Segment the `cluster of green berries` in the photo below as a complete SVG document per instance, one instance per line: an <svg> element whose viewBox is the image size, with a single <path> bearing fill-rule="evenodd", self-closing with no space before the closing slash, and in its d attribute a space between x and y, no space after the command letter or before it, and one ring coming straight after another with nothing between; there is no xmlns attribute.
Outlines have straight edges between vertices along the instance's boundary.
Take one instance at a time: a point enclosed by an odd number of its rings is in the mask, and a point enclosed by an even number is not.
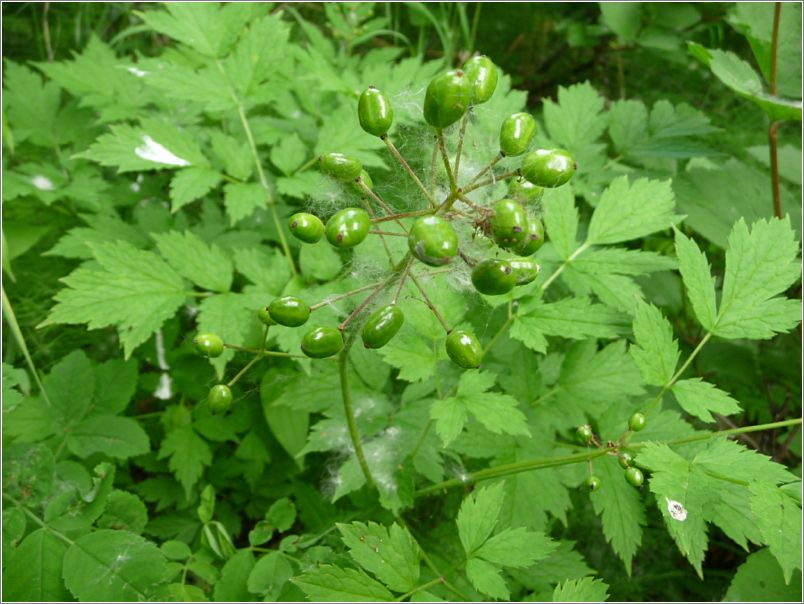
<svg viewBox="0 0 804 604"><path fill-rule="evenodd" d="M644 474L640 469L633 465L633 455L627 451L621 450L618 453L618 462L625 471L624 476L627 482L633 486L639 488L644 482ZM629 417L628 428L629 432L637 432L643 430L647 423L647 419L644 414L638 412ZM586 444L596 442L592 428L587 424L578 427L576 431L577 438L581 443ZM600 478L594 475L590 475L585 482L587 489L592 492L597 491L602 485Z"/></svg>

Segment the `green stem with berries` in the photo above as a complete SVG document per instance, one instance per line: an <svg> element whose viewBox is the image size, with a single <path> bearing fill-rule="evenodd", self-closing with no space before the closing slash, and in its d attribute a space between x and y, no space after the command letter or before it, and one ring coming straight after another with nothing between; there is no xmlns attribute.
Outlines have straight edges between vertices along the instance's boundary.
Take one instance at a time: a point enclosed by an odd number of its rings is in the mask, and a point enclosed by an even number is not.
<svg viewBox="0 0 804 604"><path fill-rule="evenodd" d="M438 205L434 198L426 188L418 177L387 135L380 137L388 147L391 152L418 186L425 196L432 207L434 208Z"/></svg>

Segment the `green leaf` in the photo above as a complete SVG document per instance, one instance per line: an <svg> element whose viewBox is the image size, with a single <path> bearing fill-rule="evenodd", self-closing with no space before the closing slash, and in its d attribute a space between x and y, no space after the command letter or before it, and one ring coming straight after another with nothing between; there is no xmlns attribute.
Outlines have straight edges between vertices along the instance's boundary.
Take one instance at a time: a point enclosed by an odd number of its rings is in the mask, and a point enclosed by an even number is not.
<svg viewBox="0 0 804 604"><path fill-rule="evenodd" d="M642 373L645 383L657 386L663 386L669 383L675 371L680 355L677 341L673 339L673 329L670 323L658 308L650 304L644 303L639 303L636 308L636 312L633 327L636 344L630 347L629 352Z"/></svg>
<svg viewBox="0 0 804 604"><path fill-rule="evenodd" d="M253 183L231 183L224 186L224 203L229 219L230 225L234 225L241 220L250 216L258 209L267 207L268 203L272 202L271 197L269 192L259 184Z"/></svg>
<svg viewBox="0 0 804 604"><path fill-rule="evenodd" d="M42 528L31 532L14 551L4 552L4 563L7 564L3 574L3 596L4 600L37 602L56 601L65 601L69 599L69 595L62 579L62 565L67 546L64 541L46 529Z"/></svg>
<svg viewBox="0 0 804 604"><path fill-rule="evenodd" d="M117 530L123 530L138 534L143 532L148 521L147 507L137 495L121 490L113 490L108 497L103 515L98 520L96 525L100 528L105 528Z"/></svg>
<svg viewBox="0 0 804 604"><path fill-rule="evenodd" d="M159 250L166 261L180 274L202 288L214 291L225 292L231 287L233 266L228 256L216 244L208 245L197 236L188 231L182 233L177 231L171 231L166 233L153 235Z"/></svg>
<svg viewBox="0 0 804 604"><path fill-rule="evenodd" d="M306 146L302 141L297 134L293 133L292 135L283 137L278 144L272 148L270 156L272 163L278 168L287 176L293 174L304 162L309 154Z"/></svg>
<svg viewBox="0 0 804 604"><path fill-rule="evenodd" d="M342 568L325 564L321 564L314 570L291 579L307 596L310 601L320 601L324 602L335 601L369 602L376 601L394 601L394 596L384 586L367 575L362 571Z"/></svg>
<svg viewBox="0 0 804 604"><path fill-rule="evenodd" d="M557 585L553 593L553 602L604 602L608 600L608 585L600 579L594 579L590 577L585 577L578 579L571 579Z"/></svg>
<svg viewBox="0 0 804 604"><path fill-rule="evenodd" d="M250 178L254 169L254 159L247 141L240 141L233 137L226 134L219 130L211 130L210 135L213 151L219 160L224 164L226 173L239 180L246 181Z"/></svg>
<svg viewBox="0 0 804 604"><path fill-rule="evenodd" d="M249 578L255 566L255 560L252 551L248 549L238 551L228 560L221 571L220 580L215 584L214 593L214 601L225 601L238 602L255 600L247 586Z"/></svg>
<svg viewBox="0 0 804 604"><path fill-rule="evenodd" d="M572 253L576 248L576 235L578 224L578 214L574 201L574 195L570 185L546 190L541 202L544 210L544 222L548 237L561 258L565 260L569 258Z"/></svg>
<svg viewBox="0 0 804 604"><path fill-rule="evenodd" d="M207 443L195 432L191 426L181 426L170 432L162 442L158 455L158 459L169 458L169 467L181 483L188 497L191 490L202 474L204 467L209 465L212 461L212 453Z"/></svg>
<svg viewBox="0 0 804 604"><path fill-rule="evenodd" d="M44 444L33 445L16 442L3 447L3 489L5 493L30 506L36 506L52 494L54 479L55 463L52 451Z"/></svg>
<svg viewBox="0 0 804 604"><path fill-rule="evenodd" d="M394 592L408 592L417 586L420 571L419 550L413 538L407 530L394 523L389 529L373 522L366 523L354 522L348 525L336 524L352 558L366 570L372 573Z"/></svg>
<svg viewBox="0 0 804 604"><path fill-rule="evenodd" d="M802 568L801 557L802 545L801 530L801 507L792 497L782 490L770 484L762 482L756 482L750 486L751 498L751 507L756 519L764 541L768 544L770 551L782 567L785 583L789 585L794 570Z"/></svg>
<svg viewBox="0 0 804 604"><path fill-rule="evenodd" d="M683 410L705 422L713 422L717 419L711 413L731 415L741 411L739 402L732 398L725 392L699 378L693 378L678 381L672 386L672 391Z"/></svg>
<svg viewBox="0 0 804 604"><path fill-rule="evenodd" d="M76 598L83 601L144 601L159 598L159 587L164 584L169 573L166 559L157 546L130 532L101 529L78 538L69 548L64 557L63 575L66 585ZM97 579L103 577L102 582Z"/></svg>
<svg viewBox="0 0 804 604"><path fill-rule="evenodd" d="M488 392L494 385L496 376L489 372L465 372L460 379L455 397L435 401L431 407L431 416L436 422L436 431L446 446L459 435L470 412L486 429L496 434L529 435L526 418L518 408L517 400L506 394Z"/></svg>
<svg viewBox="0 0 804 604"><path fill-rule="evenodd" d="M283 20L281 14L265 15L258 19L252 18L248 29L239 39L234 51L225 61L225 70L233 85L241 97L248 98L254 97L264 102L264 91L259 85L271 78L287 60L288 49L287 44L289 26ZM259 8L268 10L269 4ZM275 92L269 88L268 92Z"/></svg>
<svg viewBox="0 0 804 604"><path fill-rule="evenodd" d="M278 250L265 247L249 247L234 249L234 265L237 271L243 275L262 290L270 294L279 295L284 289L291 277L289 266L283 254Z"/></svg>
<svg viewBox="0 0 804 604"><path fill-rule="evenodd" d="M673 213L674 199L670 181L661 181L641 178L629 183L628 176L622 176L613 180L609 186L602 194L590 222L586 241L586 245L610 244L622 242L643 237L654 232L666 229L684 218Z"/></svg>
<svg viewBox="0 0 804 604"><path fill-rule="evenodd" d="M69 230L51 249L43 254L47 256L54 255L68 258L87 259L92 258L91 245L99 243L113 243L117 241L125 241L139 248L145 247L150 242L138 228L121 220L117 215L106 215L84 214L79 217L87 223L89 227L76 227Z"/></svg>
<svg viewBox="0 0 804 604"><path fill-rule="evenodd" d="M54 82L47 82L39 75L27 67L6 59L4 65L3 83L5 91L4 110L8 108L9 120L15 135L21 141L29 138L34 144L49 147L57 143L57 134L59 129L56 125L60 101L60 90Z"/></svg>
<svg viewBox="0 0 804 604"><path fill-rule="evenodd" d="M568 88L558 87L558 104L546 98L544 102L544 117L546 127L551 139L572 151L587 145L601 136L606 126L606 119L601 113L604 107L604 100L588 81Z"/></svg>
<svg viewBox="0 0 804 604"><path fill-rule="evenodd" d="M171 180L170 187L171 210L174 214L182 207L204 196L211 190L216 187L223 177L220 173L203 166L192 166L178 171Z"/></svg>
<svg viewBox="0 0 804 604"><path fill-rule="evenodd" d="M185 292L183 280L157 254L138 250L126 242L92 245L93 254L97 264L87 262L62 280L68 287L55 294L56 304L42 325L62 323L78 324L86 322L91 330L114 325L119 330L126 358L168 319L172 317L185 300Z"/></svg>
<svg viewBox="0 0 804 604"><path fill-rule="evenodd" d="M647 524L643 505L639 492L627 483L616 459L608 456L594 461L594 472L602 481L602 488L590 495L595 512L601 517L603 532L607 541L617 555L623 562L630 577L632 561L642 540L642 527Z"/></svg>
<svg viewBox="0 0 804 604"><path fill-rule="evenodd" d="M75 350L60 360L43 380L43 384L46 391L51 393L50 398L54 413L58 419L66 424L74 423L84 417L89 410L93 400L96 377L90 361L84 352L80 350Z"/></svg>
<svg viewBox="0 0 804 604"><path fill-rule="evenodd" d="M460 539L467 556L472 556L489 537L496 527L504 497L504 483L500 483L478 489L464 499L456 520Z"/></svg>
<svg viewBox="0 0 804 604"><path fill-rule="evenodd" d="M601 2L599 5L601 13L601 21L624 42L630 42L634 41L642 25L642 6L627 2ZM572 598L568 598L567 601L572 601Z"/></svg>
<svg viewBox="0 0 804 604"><path fill-rule="evenodd" d="M478 558L470 558L466 564L466 571L467 577L474 587L480 592L495 598L505 600L509 598L510 593L503 578L500 576L500 571L496 566Z"/></svg>
<svg viewBox="0 0 804 604"><path fill-rule="evenodd" d="M648 111L643 102L632 100L620 100L613 103L609 112L609 134L616 150L621 154L625 154L648 138L647 128L648 120ZM607 3L601 6L609 6Z"/></svg>
<svg viewBox="0 0 804 604"><path fill-rule="evenodd" d="M394 367L400 370L398 377L402 380L410 382L417 382L435 374L436 366L439 356L432 343L412 331L407 331L403 325L402 330L385 346L380 349L380 353L385 361Z"/></svg>
<svg viewBox="0 0 804 604"><path fill-rule="evenodd" d="M749 555L746 560L737 570L722 601L729 602L801 602L801 585L800 576L786 585L783 577L782 570L768 548L764 548Z"/></svg>
<svg viewBox="0 0 804 604"><path fill-rule="evenodd" d="M247 585L249 592L259 594L272 601L276 601L283 587L293 574L293 569L283 553L276 551L262 556L256 563L248 576Z"/></svg>
<svg viewBox="0 0 804 604"><path fill-rule="evenodd" d="M101 452L118 459L124 459L147 453L150 449L149 439L142 427L134 420L130 418L108 415L95 415L81 421L70 431L67 441L68 448L76 455L83 458L97 452Z"/></svg>
<svg viewBox="0 0 804 604"><path fill-rule="evenodd" d="M491 537L474 552L475 556L497 565L516 568L522 568L530 566L536 562L549 556L559 545L542 533L530 531L523 527L508 528Z"/></svg>
<svg viewBox="0 0 804 604"><path fill-rule="evenodd" d="M678 230L675 230L675 245L679 263L679 268L691 304L697 318L703 327L710 331L714 329L717 313L715 299L715 284L707 258L692 239L687 237Z"/></svg>
<svg viewBox="0 0 804 604"><path fill-rule="evenodd" d="M750 231L744 220L740 220L733 226L726 255L726 271L723 284L723 292L714 332L721 337L763 339L771 338L777 333L789 331L799 322L801 313L801 301L779 297L800 278L801 265L797 258L799 246L791 227L789 216L782 219L761 220L754 223Z"/></svg>
<svg viewBox="0 0 804 604"><path fill-rule="evenodd" d="M340 256L327 241L322 240L317 243L312 245L308 244L302 246L299 256L299 260L302 273L320 281L328 281L334 279L341 271L343 264Z"/></svg>
<svg viewBox="0 0 804 604"><path fill-rule="evenodd" d="M120 413L125 410L136 390L138 377L137 363L133 361L126 362L121 359L113 359L94 367L95 381L93 408L93 412L115 414Z"/></svg>
<svg viewBox="0 0 804 604"><path fill-rule="evenodd" d="M570 267L580 272L595 274L602 274L640 275L654 272L671 270L679 267L675 259L652 252L619 248L594 248L586 251L581 255L573 260Z"/></svg>
<svg viewBox="0 0 804 604"><path fill-rule="evenodd" d="M274 502L269 509L265 516L266 520L280 532L284 532L290 529L293 525L295 521L297 512L295 506L291 500L286 497Z"/></svg>

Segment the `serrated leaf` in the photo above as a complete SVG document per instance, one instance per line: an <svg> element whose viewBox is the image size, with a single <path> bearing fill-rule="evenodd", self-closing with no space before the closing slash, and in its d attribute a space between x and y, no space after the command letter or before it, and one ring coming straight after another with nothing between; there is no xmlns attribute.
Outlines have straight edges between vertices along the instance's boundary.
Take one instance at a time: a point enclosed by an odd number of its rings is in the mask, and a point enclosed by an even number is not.
<svg viewBox="0 0 804 604"><path fill-rule="evenodd" d="M71 452L83 459L96 452L101 452L118 459L124 459L147 453L150 449L148 436L139 424L134 420L130 418L108 415L95 415L81 421L71 430L67 439L67 445Z"/></svg>
<svg viewBox="0 0 804 604"><path fill-rule="evenodd" d="M275 601L287 581L293 574L293 569L285 556L281 552L275 551L262 556L256 563L249 574L247 582L249 592L260 594Z"/></svg>
<svg viewBox="0 0 804 604"><path fill-rule="evenodd" d="M768 548L764 548L749 555L746 560L738 569L732 579L723 601L728 602L797 602L802 600L802 594L800 576L786 585L781 568Z"/></svg>
<svg viewBox="0 0 804 604"><path fill-rule="evenodd" d="M240 141L233 137L224 133L219 130L211 130L210 135L213 151L219 160L224 164L226 173L242 181L246 181L250 178L254 168L254 159L252 155L247 141Z"/></svg>
<svg viewBox="0 0 804 604"><path fill-rule="evenodd" d="M255 566L254 554L248 549L243 549L234 554L224 565L219 580L215 583L214 596L216 601L229 601L234 602L253 601L254 599L247 588L248 579Z"/></svg>
<svg viewBox="0 0 804 604"><path fill-rule="evenodd" d="M404 327L387 345L380 349L380 353L386 362L399 369L399 378L409 382L417 382L435 374L438 354L431 343L412 331L407 331Z"/></svg>
<svg viewBox="0 0 804 604"><path fill-rule="evenodd" d="M340 272L343 266L342 260L340 256L329 243L322 240L315 244L302 246L299 256L299 261L302 273L320 281L328 281L334 279Z"/></svg>
<svg viewBox="0 0 804 604"><path fill-rule="evenodd" d="M241 220L250 216L259 208L265 208L271 201L271 197L269 192L259 184L255 183L231 183L224 186L224 202L229 220L230 225L234 225Z"/></svg>
<svg viewBox="0 0 804 604"><path fill-rule="evenodd" d="M586 241L586 245L613 244L643 237L653 232L666 229L684 218L673 213L675 203L670 181L661 181L641 178L629 183L628 176L622 176L615 179L602 194L590 222Z"/></svg>
<svg viewBox="0 0 804 604"><path fill-rule="evenodd" d="M612 104L609 113L609 134L616 150L621 154L626 154L648 138L647 128L648 118L648 111L643 102L634 100L619 100ZM600 6L609 6L604 4Z"/></svg>
<svg viewBox="0 0 804 604"><path fill-rule="evenodd" d="M496 566L478 558L470 558L466 564L466 573L467 577L474 587L480 592L495 598L505 600L509 598L510 593L503 578L501 576L500 571Z"/></svg>
<svg viewBox="0 0 804 604"><path fill-rule="evenodd" d="M3 81L5 92L4 108L8 108L9 120L15 136L22 140L29 138L35 144L42 146L52 146L58 142L56 138L58 130L55 126L60 102L60 90L54 82L45 81L36 73L27 67L5 59ZM4 134L6 122L4 118Z"/></svg>
<svg viewBox="0 0 804 604"><path fill-rule="evenodd" d="M112 359L94 368L95 378L95 384L93 406L93 412L115 414L124 411L136 391L138 376L138 367L135 361L124 361L120 359Z"/></svg>
<svg viewBox="0 0 804 604"><path fill-rule="evenodd" d="M212 460L212 453L207 443L189 426L183 426L170 431L162 442L158 455L158 459L169 458L169 467L181 483L188 497L191 490L202 474L204 467L209 465Z"/></svg>
<svg viewBox="0 0 804 604"><path fill-rule="evenodd" d="M310 601L351 601L355 602L394 601L394 596L384 586L361 571L322 564L318 568L291 579L307 596Z"/></svg>
<svg viewBox="0 0 804 604"><path fill-rule="evenodd" d="M659 309L650 304L640 302L637 306L633 326L635 344L629 348L629 352L639 368L646 383L657 386L663 386L669 383L675 371L680 355L677 342L673 337L673 331L672 326Z"/></svg>
<svg viewBox="0 0 804 604"><path fill-rule="evenodd" d="M568 88L558 87L558 105L549 99L544 101L544 115L546 127L551 139L572 151L584 146L600 137L606 126L606 120L601 113L604 106L603 98L594 89L588 81Z"/></svg>
<svg viewBox="0 0 804 604"><path fill-rule="evenodd" d="M714 280L711 275L710 266L706 257L693 240L676 229L675 234L675 243L679 264L679 268L691 304L698 320L704 328L711 331L714 327L717 314L715 299L715 287Z"/></svg>
<svg viewBox="0 0 804 604"><path fill-rule="evenodd" d="M101 529L81 537L70 546L64 557L63 575L67 586L76 598L83 601L142 601L158 599L158 588L168 579L168 565L163 553L152 543L133 533Z"/></svg>
<svg viewBox="0 0 804 604"><path fill-rule="evenodd" d="M478 489L464 500L458 513L456 521L460 539L464 550L470 557L489 537L497 524L500 510L504 497L504 483L500 483Z"/></svg>
<svg viewBox="0 0 804 604"><path fill-rule="evenodd" d="M148 521L147 507L137 495L121 490L113 490L109 495L103 513L96 523L99 528L107 528L117 530L124 530L138 534L142 533Z"/></svg>
<svg viewBox="0 0 804 604"><path fill-rule="evenodd" d="M750 486L751 498L751 505L764 541L768 544L770 551L782 567L785 583L789 584L794 570L802 568L801 558L802 544L801 508L795 500L782 490L768 483L756 482Z"/></svg>
<svg viewBox="0 0 804 604"><path fill-rule="evenodd" d="M604 602L608 600L608 585L600 579L594 579L590 577L585 577L578 579L571 579L557 585L553 593L553 602Z"/></svg>
<svg viewBox="0 0 804 604"><path fill-rule="evenodd" d="M171 211L175 213L182 207L204 196L221 182L222 175L216 171L203 166L192 166L178 171L171 180L170 187Z"/></svg>
<svg viewBox="0 0 804 604"><path fill-rule="evenodd" d="M281 294L291 277L290 269L282 253L278 250L261 247L250 247L248 248L237 248L234 252L234 263L238 272L242 274L250 281L266 292L275 295Z"/></svg>
<svg viewBox="0 0 804 604"><path fill-rule="evenodd" d="M603 532L607 541L617 555L623 562L629 575L631 571L631 565L642 538L642 527L646 525L645 513L639 492L627 483L616 459L609 457L594 460L594 472L601 480L603 487L590 495L595 512L601 517Z"/></svg>
<svg viewBox="0 0 804 604"><path fill-rule="evenodd" d="M640 275L660 271L672 270L678 268L676 259L653 252L620 248L594 248L585 252L573 260L570 266L577 271L596 274L605 273L628 275Z"/></svg>
<svg viewBox="0 0 804 604"><path fill-rule="evenodd" d="M349 548L349 552L353 559L383 582L390 589L399 592L407 592L416 587L420 572L419 551L413 538L407 530L395 524L391 525L390 529L372 522L366 523L354 522L348 525L342 524L337 525L345 545Z"/></svg>
<svg viewBox="0 0 804 604"><path fill-rule="evenodd" d="M800 278L801 265L797 258L799 246L795 240L789 217L783 219L759 220L753 224L750 231L744 220L739 220L732 229L726 253L726 271L723 284L723 292L714 332L721 337L765 339L772 337L777 333L788 331L799 322L801 313L801 301L784 299L781 294Z"/></svg>
<svg viewBox="0 0 804 604"><path fill-rule="evenodd" d="M560 257L565 260L569 258L572 253L576 248L576 235L578 224L578 214L574 201L574 197L571 185L557 188L546 190L541 202L544 210L544 222L548 237L553 244Z"/></svg>
<svg viewBox="0 0 804 604"><path fill-rule="evenodd" d="M688 413L697 417L705 422L714 422L715 418L712 413L731 415L741 411L740 404L725 392L699 378L692 378L678 381L672 386L672 391L681 407Z"/></svg>
<svg viewBox="0 0 804 604"><path fill-rule="evenodd" d="M43 528L32 532L22 541L18 547L3 554L7 560L3 575L4 580L3 599L17 601L65 601L70 597L62 579L62 568L64 555L67 550L67 544L51 532Z"/></svg>
<svg viewBox="0 0 804 604"><path fill-rule="evenodd" d="M170 231L166 233L152 235L160 252L167 262L180 274L202 288L214 291L227 292L231 286L233 266L228 256L215 244L209 245L191 232Z"/></svg>
<svg viewBox="0 0 804 604"><path fill-rule="evenodd" d="M287 176L293 174L297 168L303 164L309 153L306 146L296 133L281 139L278 145L272 148L270 156L273 164L278 168Z"/></svg>
<svg viewBox="0 0 804 604"><path fill-rule="evenodd" d="M479 549L475 550L474 555L496 565L517 568L523 568L549 556L558 544L542 533L530 531L523 527L508 528L492 536L481 545Z"/></svg>

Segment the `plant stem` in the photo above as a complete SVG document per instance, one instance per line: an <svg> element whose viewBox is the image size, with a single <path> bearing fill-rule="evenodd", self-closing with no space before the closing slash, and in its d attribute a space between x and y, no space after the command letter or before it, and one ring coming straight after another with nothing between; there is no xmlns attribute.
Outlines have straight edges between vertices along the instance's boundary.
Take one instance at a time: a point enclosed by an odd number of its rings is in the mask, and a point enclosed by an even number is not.
<svg viewBox="0 0 804 604"><path fill-rule="evenodd" d="M407 262L404 268L399 284L392 301L392 304L396 305L413 262L412 256Z"/></svg>
<svg viewBox="0 0 804 604"><path fill-rule="evenodd" d="M253 359L251 359L226 385L231 388L247 371L259 361L263 358L264 354L258 352Z"/></svg>
<svg viewBox="0 0 804 604"><path fill-rule="evenodd" d="M509 301L509 316L492 338L484 349L482 353L482 358L484 358L487 354L493 347L502 335L508 328L512 324L515 319L515 315L511 311L511 305Z"/></svg>
<svg viewBox="0 0 804 604"><path fill-rule="evenodd" d="M74 543L71 539L67 537L62 533L48 525L35 514L24 504L13 497L3 492L3 497L11 502L39 526L70 545Z"/></svg>
<svg viewBox="0 0 804 604"><path fill-rule="evenodd" d="M386 143L386 144L391 152L396 158L422 191L432 207L434 208L438 205L435 200L430 194L426 188L407 162L402 156L386 134L380 138Z"/></svg>
<svg viewBox="0 0 804 604"><path fill-rule="evenodd" d="M442 326L447 333L451 331L448 325L423 288L416 278L412 273L408 273L411 279L419 290L428 306Z"/></svg>
<svg viewBox="0 0 804 604"><path fill-rule="evenodd" d="M418 490L414 493L414 497L426 496L442 490L462 485L472 484L480 481L514 474L527 471L585 462L615 452L618 447L605 447L589 453L583 453L566 456L528 460L489 468L470 474L463 479L453 479L441 482ZM713 438L793 426L802 424L802 418L797 418L777 422L705 433L686 438L663 441L647 441L629 444L628 448L639 448L652 443L670 445L677 445L706 440Z"/></svg>
<svg viewBox="0 0 804 604"><path fill-rule="evenodd" d="M707 332L690 354L686 360L670 379L667 384L665 384L652 402L651 407L659 403L666 392L670 390L684 372L689 366L712 336L712 332Z"/></svg>
<svg viewBox="0 0 804 604"><path fill-rule="evenodd" d="M2 289L2 315L6 320L13 336L17 343L40 391L44 401L49 408L53 406L46 390L40 378L36 367L31 356L12 307L4 289Z"/></svg>
<svg viewBox="0 0 804 604"><path fill-rule="evenodd" d="M394 272L376 286L372 292L366 297L338 327L339 331L343 331L347 326L383 289L398 275Z"/></svg>
<svg viewBox="0 0 804 604"><path fill-rule="evenodd" d="M502 153L498 153L481 171L476 174L470 182L470 185L474 184L477 181L484 175L488 172L504 157Z"/></svg>
<svg viewBox="0 0 804 604"><path fill-rule="evenodd" d="M243 347L231 344L227 344L225 343L223 347L241 352L245 352L257 355L268 357L301 358L310 358L302 355L297 355L290 353L275 351L260 350L252 348Z"/></svg>
<svg viewBox="0 0 804 604"><path fill-rule="evenodd" d="M436 180L437 160L439 151L438 146L437 137L434 137L433 151L431 163L431 174L430 172L431 180L431 196L435 199L436 191Z"/></svg>
<svg viewBox="0 0 804 604"><path fill-rule="evenodd" d="M371 489L376 489L375 482L369 468L364 454L357 427L351 396L349 385L348 370L348 356L351 345L351 338L347 346L345 346L338 359L342 396L345 415L352 443L358 463L366 480L367 486Z"/></svg>
<svg viewBox="0 0 804 604"><path fill-rule="evenodd" d="M369 230L368 234L384 236L408 237L408 235L405 233L392 232L379 230Z"/></svg>
<svg viewBox="0 0 804 604"><path fill-rule="evenodd" d="M778 134L778 122L771 121L768 131L769 148L772 177L772 189L775 215L780 219L782 216L781 201L779 179L778 156L777 144ZM782 2L775 2L771 55L770 92L771 96L777 96L777 60L779 27Z"/></svg>
<svg viewBox="0 0 804 604"><path fill-rule="evenodd" d="M422 591L437 584L442 583L442 577L436 577L436 578L428 582L418 586L410 591L396 598L395 601L400 602L404 600L417 592Z"/></svg>
<svg viewBox="0 0 804 604"><path fill-rule="evenodd" d="M492 177L486 180L474 183L462 189L462 193L465 194L488 185L493 184L512 177L521 175L518 169L496 175L492 175Z"/></svg>
<svg viewBox="0 0 804 604"><path fill-rule="evenodd" d="M472 110L471 106L462 119L457 148L455 161L454 174L455 180L458 181L460 177L459 174L462 151L466 131L469 119Z"/></svg>
<svg viewBox="0 0 804 604"><path fill-rule="evenodd" d="M584 243L573 252L545 281L541 286L541 290L545 291L565 269L567 265L579 256L590 247L587 243Z"/></svg>
<svg viewBox="0 0 804 604"><path fill-rule="evenodd" d="M454 195L458 189L455 175L450 166L448 153L446 147L442 129L439 129L437 135L439 148L441 152L442 158L450 183L450 192Z"/></svg>
<svg viewBox="0 0 804 604"><path fill-rule="evenodd" d="M357 294L374 288L380 285L377 283L372 283L372 284L355 289L326 299L310 307L311 312L328 305L339 300L350 297Z"/></svg>
<svg viewBox="0 0 804 604"><path fill-rule="evenodd" d="M370 221L375 224L390 221L392 221L404 218L415 217L427 215L430 215L434 212L430 209L425 210L417 210L374 218Z"/></svg>
<svg viewBox="0 0 804 604"><path fill-rule="evenodd" d="M394 210L383 201L373 190L369 188L361 178L358 178L356 181L359 187L368 195L379 204L382 208L389 216L393 216L395 214ZM397 221L403 229L405 228L403 224L397 219Z"/></svg>

